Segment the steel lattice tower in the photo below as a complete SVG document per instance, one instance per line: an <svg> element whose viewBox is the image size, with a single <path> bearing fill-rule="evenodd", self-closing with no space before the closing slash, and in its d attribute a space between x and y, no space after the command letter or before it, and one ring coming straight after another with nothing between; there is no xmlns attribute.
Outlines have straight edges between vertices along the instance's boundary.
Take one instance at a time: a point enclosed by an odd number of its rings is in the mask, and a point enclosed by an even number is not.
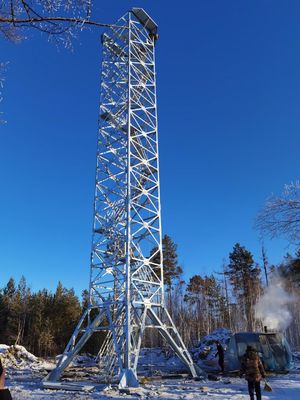
<svg viewBox="0 0 300 400"><path fill-rule="evenodd" d="M98 355L101 369L112 378L119 375L120 387L137 386L137 366L142 337L146 328L157 328L178 356L189 368L194 378L197 376L194 364L165 306L164 299L159 171L155 66L155 44L157 37L157 26L144 10L134 8L123 16L117 23L102 35L103 50L99 128L97 147L96 186L95 190L93 235L91 255L89 305L80 320L57 366L47 377L47 381L57 381L65 369L95 331L103 331L107 333Z"/></svg>

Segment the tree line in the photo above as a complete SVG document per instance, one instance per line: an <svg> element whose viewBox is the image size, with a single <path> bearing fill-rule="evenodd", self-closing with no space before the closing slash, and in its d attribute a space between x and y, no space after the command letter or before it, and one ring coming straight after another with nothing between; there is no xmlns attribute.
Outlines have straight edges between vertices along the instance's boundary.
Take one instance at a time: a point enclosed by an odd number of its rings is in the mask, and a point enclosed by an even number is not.
<svg viewBox="0 0 300 400"><path fill-rule="evenodd" d="M69 339L77 322L80 317L82 310L82 306L73 289L65 289L59 281L55 293L51 293L46 289L33 293L27 285L25 278L23 276L17 286L13 278L10 278L7 284L0 292L0 343L4 343L9 345L16 344L24 345L27 349L39 356L53 355L62 351Z"/></svg>
<svg viewBox="0 0 300 400"><path fill-rule="evenodd" d="M182 277L183 269L178 262L177 246L169 236L165 235L163 239L164 269L164 279L167 307L183 339L188 346L196 345L202 337L221 327L227 328L234 332L241 331L258 331L263 329L262 322L255 317L255 306L257 301L263 293L265 288L262 277L262 271L265 266L269 276L275 273L280 274L285 283L286 288L294 297L294 301L289 305L292 316L292 322L287 331L287 336L292 346L300 347L300 298L299 294L300 276L300 250L293 256L288 254L279 266L260 265L255 262L250 251L239 243L235 244L221 273L206 275L197 274L193 276L185 283ZM66 289L59 281L54 294L46 289L32 292L23 276L17 284L12 277L0 291L0 343L24 345L31 352L39 356L49 356L61 353L68 341L84 309L88 303L88 292L84 291L80 300L73 289ZM88 344L85 350L97 354L102 339L96 336ZM145 345L154 346L163 344L157 335L145 335Z"/></svg>
<svg viewBox="0 0 300 400"><path fill-rule="evenodd" d="M186 343L190 346L196 345L202 337L221 327L226 328L233 332L250 331L263 331L264 327L263 321L256 316L256 305L267 289L267 282L278 276L287 293L292 295L293 300L286 305L291 317L292 322L285 333L293 348L299 348L300 344L300 249L293 255L287 254L279 265L269 265L264 248L262 248L262 264L255 262L252 253L237 242L228 256L228 262L224 263L222 272L209 275L196 274L185 283L182 279L182 273L178 274L178 269L173 264L166 265L167 258L164 262L164 269L176 272L173 276L171 273L171 282L166 287L166 296L168 307L180 332ZM165 236L162 242L166 243L172 239Z"/></svg>

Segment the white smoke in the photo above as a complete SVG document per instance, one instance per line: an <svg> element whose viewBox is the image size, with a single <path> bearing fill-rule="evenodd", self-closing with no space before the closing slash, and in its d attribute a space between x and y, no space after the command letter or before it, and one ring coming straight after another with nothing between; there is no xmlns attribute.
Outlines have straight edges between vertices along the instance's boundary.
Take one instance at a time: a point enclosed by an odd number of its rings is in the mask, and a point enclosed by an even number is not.
<svg viewBox="0 0 300 400"><path fill-rule="evenodd" d="M294 298L285 290L283 280L276 276L271 281L269 286L265 290L264 294L258 301L255 307L255 314L256 318L262 320L264 326L272 330L281 331L286 330L290 324L292 320L292 316L288 308L289 303L293 302Z"/></svg>

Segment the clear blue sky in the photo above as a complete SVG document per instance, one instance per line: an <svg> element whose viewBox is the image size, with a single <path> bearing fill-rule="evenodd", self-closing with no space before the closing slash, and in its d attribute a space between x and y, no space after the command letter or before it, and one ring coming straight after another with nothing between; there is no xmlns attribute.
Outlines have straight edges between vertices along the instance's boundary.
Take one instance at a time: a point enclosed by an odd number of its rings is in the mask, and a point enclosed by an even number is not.
<svg viewBox="0 0 300 400"><path fill-rule="evenodd" d="M160 38L157 43L157 64L163 224L164 233L170 234L176 242L186 279L197 273L203 274L218 270L236 242L246 246L260 263L260 245L257 232L253 231L253 220L264 201L272 192L280 193L284 184L299 179L300 117L300 2L276 0L215 0L158 2L121 0L114 2L95 1L94 19L104 22L112 22L133 6L144 7L159 25ZM82 33L74 46L74 52L56 48L37 32L31 32L31 38L18 45L0 40L0 59L9 63L1 108L8 123L0 128L0 288L12 276L18 280L23 273L34 290L45 287L53 290L60 279L66 287L74 287L78 294L88 286L92 215L101 51L99 30ZM288 249L285 243L277 240L265 242L270 262L279 262Z"/></svg>

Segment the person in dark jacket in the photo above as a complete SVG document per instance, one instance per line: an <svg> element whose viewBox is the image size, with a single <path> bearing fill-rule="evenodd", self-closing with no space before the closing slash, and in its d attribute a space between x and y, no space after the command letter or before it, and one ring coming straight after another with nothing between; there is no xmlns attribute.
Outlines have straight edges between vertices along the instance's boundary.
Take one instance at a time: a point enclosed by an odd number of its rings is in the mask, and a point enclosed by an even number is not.
<svg viewBox="0 0 300 400"><path fill-rule="evenodd" d="M260 383L261 379L265 378L265 371L256 349L251 346L247 346L246 352L242 358L241 362L240 377L242 377L245 373L245 378L248 383L248 389L250 397L250 400L254 400L254 392L256 395L257 400L262 400L261 394L261 390Z"/></svg>
<svg viewBox="0 0 300 400"><path fill-rule="evenodd" d="M5 388L5 371L3 367L0 358L0 400L12 400L12 398L9 389Z"/></svg>
<svg viewBox="0 0 300 400"><path fill-rule="evenodd" d="M216 341L217 347L217 351L216 356L218 356L218 363L221 369L222 373L224 373L224 349L221 344L220 341Z"/></svg>

